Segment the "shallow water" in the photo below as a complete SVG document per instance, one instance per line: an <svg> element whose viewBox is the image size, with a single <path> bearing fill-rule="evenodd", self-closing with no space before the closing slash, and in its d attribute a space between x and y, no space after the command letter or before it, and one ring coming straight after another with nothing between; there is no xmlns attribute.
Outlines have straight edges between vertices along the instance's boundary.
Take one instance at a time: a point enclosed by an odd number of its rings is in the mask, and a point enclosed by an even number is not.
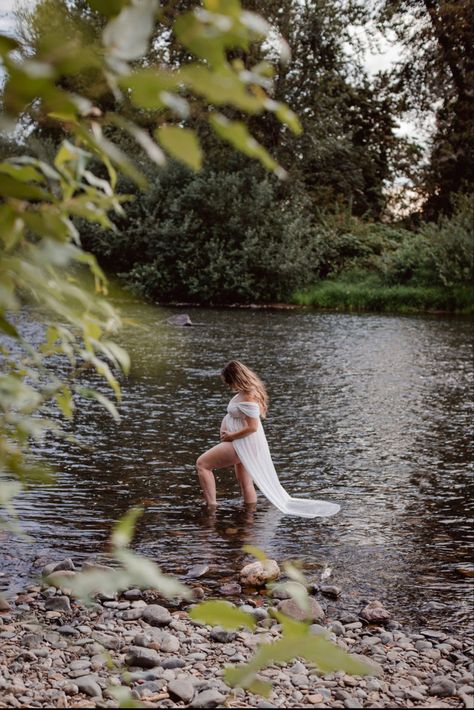
<svg viewBox="0 0 474 710"><path fill-rule="evenodd" d="M29 570L31 561L39 556L83 558L104 551L111 524L132 505L143 503L148 507L137 529L134 547L157 561L167 571L181 573L196 562L208 562L212 570L202 583L211 584L235 573L247 558L240 548L246 543L257 545L279 561L301 559L310 578L326 563L332 568L331 582L342 586L344 593L336 606L357 610L365 600L380 598L400 621L464 627L471 611L472 581L456 570L470 562L473 466L472 321L453 318L326 314L308 311L194 309L189 312L197 327L179 329L163 322L174 310L123 302L123 311L148 329L128 327L120 338L133 357L132 373L123 383L122 422L117 426L96 404L86 403L77 416L73 431L87 449L49 440L44 448L57 467L56 483L35 488L16 500L23 526L36 543L10 538L3 551L4 586L17 587ZM210 516L203 509L193 466L197 455L218 441L218 429L229 398L216 376L221 365L230 358L239 358L254 368L268 384L271 406L265 428L280 480L292 495L322 498L342 504L341 513L332 519L310 521L282 515L260 496L257 511L244 511L232 471L218 472L219 510ZM25 317L23 329L35 329L34 320Z"/></svg>

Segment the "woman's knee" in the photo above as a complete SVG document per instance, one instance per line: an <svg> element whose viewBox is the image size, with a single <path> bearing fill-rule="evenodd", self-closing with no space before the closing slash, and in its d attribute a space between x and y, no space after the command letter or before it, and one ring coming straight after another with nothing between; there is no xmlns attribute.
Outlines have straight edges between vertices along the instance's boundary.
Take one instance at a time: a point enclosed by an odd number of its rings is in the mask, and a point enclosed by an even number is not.
<svg viewBox="0 0 474 710"><path fill-rule="evenodd" d="M196 467L198 474L200 474L206 471L207 469L205 458L205 454L201 454L196 461Z"/></svg>

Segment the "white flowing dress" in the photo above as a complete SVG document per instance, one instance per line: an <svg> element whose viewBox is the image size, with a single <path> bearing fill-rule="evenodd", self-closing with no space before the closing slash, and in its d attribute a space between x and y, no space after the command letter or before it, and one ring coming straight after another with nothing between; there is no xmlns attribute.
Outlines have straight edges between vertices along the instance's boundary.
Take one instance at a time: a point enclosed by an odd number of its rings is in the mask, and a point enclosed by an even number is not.
<svg viewBox="0 0 474 710"><path fill-rule="evenodd" d="M246 436L236 439L232 442L240 461L248 472L260 490L272 504L285 514L310 518L319 517L329 517L339 512L340 508L338 504L317 500L293 498L287 493L280 483L273 463L263 427L260 418L260 408L256 402L240 401L237 394L229 403L226 416L223 422L223 428L230 433L236 432L245 426L244 417L258 418L258 430Z"/></svg>

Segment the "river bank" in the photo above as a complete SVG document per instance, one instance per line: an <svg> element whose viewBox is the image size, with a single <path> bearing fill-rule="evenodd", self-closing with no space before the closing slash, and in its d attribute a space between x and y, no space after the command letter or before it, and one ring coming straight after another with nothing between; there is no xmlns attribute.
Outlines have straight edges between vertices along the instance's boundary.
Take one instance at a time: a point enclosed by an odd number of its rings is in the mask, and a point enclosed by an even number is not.
<svg viewBox="0 0 474 710"><path fill-rule="evenodd" d="M0 707L119 707L116 691L131 691L131 697L146 707L312 707L351 708L374 707L474 707L474 683L471 640L446 631L404 628L395 620L370 623L360 616L342 611L329 604L317 586L313 590L312 632L326 634L340 647L362 656L374 664L374 676L352 677L342 672L323 674L297 659L288 664L273 665L259 673L261 679L273 682L272 694L265 700L240 689L230 689L222 679L224 666L246 662L262 642L274 641L280 637L281 627L272 616L273 605L282 605L284 594L271 600L256 590L242 594L236 581L227 591L233 593L232 602L255 615L257 625L254 631L228 632L193 622L188 615L189 602L172 604L164 602L154 590L129 590L117 597L99 596L93 606L87 608L70 596L67 589L59 589L50 582L28 586L11 603L11 608L0 615ZM199 580L194 581L195 598L203 598L204 592ZM68 560L61 567L73 567Z"/></svg>

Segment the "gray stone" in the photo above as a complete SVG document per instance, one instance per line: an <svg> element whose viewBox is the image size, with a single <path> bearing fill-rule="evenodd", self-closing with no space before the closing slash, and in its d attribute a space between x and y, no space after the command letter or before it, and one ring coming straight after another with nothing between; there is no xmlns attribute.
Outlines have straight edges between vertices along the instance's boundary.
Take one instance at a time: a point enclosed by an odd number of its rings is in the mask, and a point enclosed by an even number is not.
<svg viewBox="0 0 474 710"><path fill-rule="evenodd" d="M184 326L194 326L188 314L177 314L179 315L174 315L167 318L166 321L168 324L175 325L183 327Z"/></svg>
<svg viewBox="0 0 474 710"><path fill-rule="evenodd" d="M76 569L74 564L71 558L67 558L55 564L52 570L53 572L60 571L73 571Z"/></svg>
<svg viewBox="0 0 474 710"><path fill-rule="evenodd" d="M317 601L310 596L308 599L309 606L309 610L303 610L295 600L291 599L279 601L278 610L294 620L301 621L307 620L316 621L320 621L324 619L325 615L323 610Z"/></svg>
<svg viewBox="0 0 474 710"><path fill-rule="evenodd" d="M362 708L364 707L361 703L360 701L353 697L348 697L343 700L344 707L347 708Z"/></svg>
<svg viewBox="0 0 474 710"><path fill-rule="evenodd" d="M335 585L320 585L319 589L322 594L329 597L333 598L337 598L342 594L342 589Z"/></svg>
<svg viewBox="0 0 474 710"><path fill-rule="evenodd" d="M45 609L48 611L57 611L61 613L71 613L72 611L69 598L66 596L55 596L46 600L45 605Z"/></svg>
<svg viewBox="0 0 474 710"><path fill-rule="evenodd" d="M165 669L176 669L186 667L186 662L182 658L173 657L164 660L160 665Z"/></svg>
<svg viewBox="0 0 474 710"><path fill-rule="evenodd" d="M153 626L163 626L167 625L171 622L172 618L170 613L164 606L156 605L150 605L144 608L142 615L142 620Z"/></svg>
<svg viewBox="0 0 474 710"><path fill-rule="evenodd" d="M131 646L125 660L126 664L130 666L136 666L147 669L149 668L153 668L160 665L161 660L156 650L137 646Z"/></svg>
<svg viewBox="0 0 474 710"><path fill-rule="evenodd" d="M143 610L142 608L132 608L126 610L122 612L121 617L124 621L134 621L142 618Z"/></svg>
<svg viewBox="0 0 474 710"><path fill-rule="evenodd" d="M210 638L218 642L222 643L226 643L230 642L234 640L236 636L235 632L226 630L219 626L215 626L217 627L212 628L210 632Z"/></svg>
<svg viewBox="0 0 474 710"><path fill-rule="evenodd" d="M444 676L439 676L434 678L432 683L429 689L429 694L433 696L446 697L453 696L456 691L456 686L454 682L450 679Z"/></svg>
<svg viewBox="0 0 474 710"><path fill-rule="evenodd" d="M190 679L184 679L174 680L169 682L167 687L169 695L173 698L180 700L187 704L191 701L194 695L194 687Z"/></svg>
<svg viewBox="0 0 474 710"><path fill-rule="evenodd" d="M345 634L345 629L342 623L338 621L334 621L329 628L329 630L337 636L341 636Z"/></svg>
<svg viewBox="0 0 474 710"><path fill-rule="evenodd" d="M359 621L359 620L358 616L350 612L342 612L339 617L340 622L345 625L348 624L354 623Z"/></svg>
<svg viewBox="0 0 474 710"><path fill-rule="evenodd" d="M94 633L92 637L96 642L105 648L109 650L118 650L121 645L121 641L120 637L114 635L99 633Z"/></svg>
<svg viewBox="0 0 474 710"><path fill-rule="evenodd" d="M134 588L136 589L130 589L124 592L122 596L127 600L130 601L134 601L142 599L143 595L143 593L140 589Z"/></svg>
<svg viewBox="0 0 474 710"><path fill-rule="evenodd" d="M225 700L225 696L213 689L209 689L201 692L195 697L191 704L191 707L198 708L209 708L218 707L222 705Z"/></svg>
<svg viewBox="0 0 474 710"><path fill-rule="evenodd" d="M237 582L230 582L222 584L219 588L219 591L222 595L227 596L235 596L240 594L242 590L241 585Z"/></svg>
<svg viewBox="0 0 474 710"><path fill-rule="evenodd" d="M91 697L102 697L102 691L98 683L98 676L88 675L76 679L75 683L79 690L81 692Z"/></svg>
<svg viewBox="0 0 474 710"><path fill-rule="evenodd" d="M63 625L57 629L58 632L63 635L79 635L79 633L76 628L73 627L69 625Z"/></svg>
<svg viewBox="0 0 474 710"><path fill-rule="evenodd" d="M134 646L135 645L162 651L166 653L177 652L180 647L179 639L174 635L168 632L158 628L152 628L146 630L141 633L136 635L133 641Z"/></svg>
<svg viewBox="0 0 474 710"><path fill-rule="evenodd" d="M196 579L201 577L205 575L209 570L209 565L205 564L198 564L191 567L185 575L185 578L190 579Z"/></svg>

